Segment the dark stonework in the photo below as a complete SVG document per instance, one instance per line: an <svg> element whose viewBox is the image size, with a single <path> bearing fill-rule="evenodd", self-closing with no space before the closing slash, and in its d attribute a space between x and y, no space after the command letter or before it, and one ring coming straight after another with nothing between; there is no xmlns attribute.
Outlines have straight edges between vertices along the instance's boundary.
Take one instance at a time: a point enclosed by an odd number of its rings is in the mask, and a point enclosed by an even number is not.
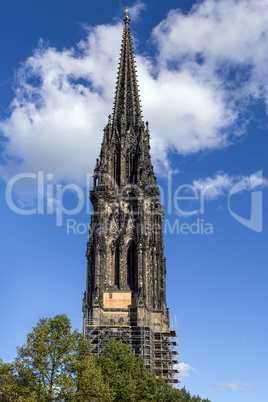
<svg viewBox="0 0 268 402"><path fill-rule="evenodd" d="M87 249L87 279L86 290L83 302L84 332L88 337L92 337L86 328L108 325L143 328L148 327L152 333L169 333L169 317L166 305L166 288L165 283L166 271L163 240L163 207L159 201L159 192L150 157L150 135L148 122L144 123L142 119L129 21L128 15L125 22L120 59L120 65L117 80L113 116L109 116L102 140L100 156L97 160L94 172L94 185L89 197L93 206ZM141 347L136 349L138 354Z"/></svg>

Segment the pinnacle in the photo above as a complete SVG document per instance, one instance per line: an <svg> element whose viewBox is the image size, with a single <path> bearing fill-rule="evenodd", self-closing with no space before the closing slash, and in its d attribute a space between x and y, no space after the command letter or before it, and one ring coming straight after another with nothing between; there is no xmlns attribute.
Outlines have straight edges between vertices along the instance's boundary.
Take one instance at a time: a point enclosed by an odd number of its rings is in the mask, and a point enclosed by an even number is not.
<svg viewBox="0 0 268 402"><path fill-rule="evenodd" d="M137 125L141 122L142 117L139 97L139 93L136 69L130 29L129 24L130 18L129 20L128 14L125 19L125 26L123 34L118 73L116 86L115 105L113 115L113 128L120 130L122 118L126 123L126 130Z"/></svg>

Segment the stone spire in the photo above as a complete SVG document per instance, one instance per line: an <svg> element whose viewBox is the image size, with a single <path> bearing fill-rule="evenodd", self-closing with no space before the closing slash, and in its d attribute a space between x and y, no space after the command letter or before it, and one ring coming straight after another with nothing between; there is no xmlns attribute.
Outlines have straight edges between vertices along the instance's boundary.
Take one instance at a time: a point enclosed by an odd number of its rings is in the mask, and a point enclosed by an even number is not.
<svg viewBox="0 0 268 402"><path fill-rule="evenodd" d="M131 344L136 354L144 357L147 368L155 371L157 377L161 375L170 383L175 382L173 375L174 369L174 341L169 340L175 333L169 330L169 315L166 303L166 290L165 285L166 267L163 238L163 220L164 210L160 202L160 196L150 157L150 135L148 123L144 124L142 120L134 58L128 13L125 18L125 24L117 83L113 118L109 115L108 122L104 129L101 151L94 170L94 185L89 197L93 205L87 249L87 273L86 290L83 301L84 324L83 329L85 337L91 339L92 351L99 354L110 339L115 339Z"/></svg>
<svg viewBox="0 0 268 402"><path fill-rule="evenodd" d="M118 73L116 87L116 92L114 104L113 121L113 128L119 132L123 123L128 131L131 126L133 128L142 124L142 120L140 103L138 85L132 41L131 32L129 26L130 19L128 15L128 10L126 10L126 16L124 20L125 24L123 35Z"/></svg>
<svg viewBox="0 0 268 402"><path fill-rule="evenodd" d="M154 184L154 174L150 154L150 135L148 123L144 124L142 120L141 109L133 49L129 24L130 19L127 13L125 21L117 80L113 114L113 118L109 114L108 123L104 129L104 134L101 149L100 158L97 162L94 172L94 189L98 187L111 189L115 186L124 186L127 184L138 184L143 187Z"/></svg>

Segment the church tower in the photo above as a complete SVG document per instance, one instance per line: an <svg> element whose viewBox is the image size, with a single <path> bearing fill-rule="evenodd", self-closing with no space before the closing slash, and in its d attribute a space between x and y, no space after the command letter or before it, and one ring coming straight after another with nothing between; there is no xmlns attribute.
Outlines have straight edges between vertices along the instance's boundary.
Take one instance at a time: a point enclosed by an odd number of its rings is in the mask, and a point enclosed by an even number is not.
<svg viewBox="0 0 268 402"><path fill-rule="evenodd" d="M150 135L148 123L143 124L134 55L129 25L130 19L126 9L125 25L122 42L113 113L109 118L104 132L100 155L96 162L93 189L89 194L93 207L87 249L87 273L86 290L83 302L83 329L85 336L91 340L93 351L99 354L111 338L132 345L136 355L142 355L147 367L158 375L162 375L168 383L179 382L176 378L177 366L177 345L175 329L170 329L169 313L166 304L166 287L165 283L166 269L163 240L163 207L159 201L159 190L150 157Z"/></svg>

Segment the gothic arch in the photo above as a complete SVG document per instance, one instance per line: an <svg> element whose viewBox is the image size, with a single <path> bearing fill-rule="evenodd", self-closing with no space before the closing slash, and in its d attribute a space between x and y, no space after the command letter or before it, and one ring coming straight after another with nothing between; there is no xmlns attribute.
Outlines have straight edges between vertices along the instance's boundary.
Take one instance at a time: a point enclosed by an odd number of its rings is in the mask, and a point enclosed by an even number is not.
<svg viewBox="0 0 268 402"><path fill-rule="evenodd" d="M119 245L117 241L116 240L112 240L109 247L110 261L110 268L109 266L110 272L110 284L113 285L117 286L119 289L120 279L120 271L119 252Z"/></svg>
<svg viewBox="0 0 268 402"><path fill-rule="evenodd" d="M126 156L126 175L127 183L132 184L136 184L137 182L137 174L136 157L136 153L134 147L131 146L131 147L127 149Z"/></svg>
<svg viewBox="0 0 268 402"><path fill-rule="evenodd" d="M120 169L121 171L120 162L120 156L119 151L120 150L116 149L113 155L113 169L114 175L113 175L114 180L117 185L120 185Z"/></svg>
<svg viewBox="0 0 268 402"><path fill-rule="evenodd" d="M127 283L130 288L136 287L137 283L137 256L136 243L132 240L128 243L127 252Z"/></svg>

